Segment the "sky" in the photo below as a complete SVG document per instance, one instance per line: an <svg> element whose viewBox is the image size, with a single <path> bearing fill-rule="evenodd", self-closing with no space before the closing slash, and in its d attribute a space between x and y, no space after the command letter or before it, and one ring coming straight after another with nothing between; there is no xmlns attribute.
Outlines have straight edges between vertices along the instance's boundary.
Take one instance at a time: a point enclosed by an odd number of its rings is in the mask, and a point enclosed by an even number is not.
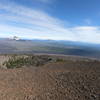
<svg viewBox="0 0 100 100"><path fill-rule="evenodd" d="M0 0L0 37L3 38L7 37L7 38L15 36L17 36L24 39L43 39L60 40L77 41L81 42L94 43L100 44L100 0Z"/></svg>

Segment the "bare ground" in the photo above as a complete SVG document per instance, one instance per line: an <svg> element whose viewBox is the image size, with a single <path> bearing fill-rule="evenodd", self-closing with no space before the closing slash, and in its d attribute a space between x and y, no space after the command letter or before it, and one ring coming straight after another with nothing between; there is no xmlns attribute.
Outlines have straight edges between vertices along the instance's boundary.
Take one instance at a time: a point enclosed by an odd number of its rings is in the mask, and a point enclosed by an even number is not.
<svg viewBox="0 0 100 100"><path fill-rule="evenodd" d="M1 69L0 72L0 100L100 100L100 62L90 61L92 62L73 61L71 62L67 61L65 62L60 62L50 63L43 66L37 67L33 66L21 68L9 69Z"/></svg>

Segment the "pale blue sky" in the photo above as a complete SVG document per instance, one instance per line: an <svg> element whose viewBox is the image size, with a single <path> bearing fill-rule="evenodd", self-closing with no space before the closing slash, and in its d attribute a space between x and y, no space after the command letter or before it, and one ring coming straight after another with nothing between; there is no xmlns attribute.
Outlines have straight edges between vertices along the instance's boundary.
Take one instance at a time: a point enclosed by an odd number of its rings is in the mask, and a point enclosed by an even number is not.
<svg viewBox="0 0 100 100"><path fill-rule="evenodd" d="M11 37L15 35L22 38L33 39L44 39L63 40L77 41L84 42L95 43L99 43L100 45L100 21L99 23L100 15L100 8L99 3L100 5L100 0L0 0L0 37Z"/></svg>

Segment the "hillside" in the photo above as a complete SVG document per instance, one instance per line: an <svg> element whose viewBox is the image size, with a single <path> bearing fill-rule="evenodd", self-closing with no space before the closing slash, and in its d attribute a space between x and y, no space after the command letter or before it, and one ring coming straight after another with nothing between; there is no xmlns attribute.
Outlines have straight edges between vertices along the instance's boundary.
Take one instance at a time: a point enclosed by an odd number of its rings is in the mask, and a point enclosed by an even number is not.
<svg viewBox="0 0 100 100"><path fill-rule="evenodd" d="M92 59L82 58L76 57L62 56L58 56L52 55L54 56L40 55L33 55L35 61L40 62L39 66L35 65L31 58L31 60L33 63L25 66L21 65L20 66L19 68L9 67L6 69L0 69L0 100L99 100L100 98L100 61ZM5 61L4 61L0 60L3 64L6 61L9 62L9 58L13 56L10 55L3 55L0 57L5 59ZM17 59L20 59L18 58L23 56L22 55L18 57L18 55L16 55ZM28 56L30 59L30 55L24 55L24 57ZM17 64L21 64L22 62L17 62ZM15 60L13 62L15 65ZM49 57L49 61L48 59Z"/></svg>

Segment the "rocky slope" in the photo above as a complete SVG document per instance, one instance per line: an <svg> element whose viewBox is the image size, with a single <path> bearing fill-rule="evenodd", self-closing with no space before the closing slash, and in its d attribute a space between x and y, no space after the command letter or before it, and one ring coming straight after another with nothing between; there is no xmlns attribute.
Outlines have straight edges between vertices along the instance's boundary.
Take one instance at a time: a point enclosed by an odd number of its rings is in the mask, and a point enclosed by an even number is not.
<svg viewBox="0 0 100 100"><path fill-rule="evenodd" d="M0 69L0 100L100 100L100 62L95 60L74 60L75 58L72 60L65 59L67 60L61 60L61 59L54 62L47 63L43 65L36 67L38 66L25 66L20 68L8 69Z"/></svg>

